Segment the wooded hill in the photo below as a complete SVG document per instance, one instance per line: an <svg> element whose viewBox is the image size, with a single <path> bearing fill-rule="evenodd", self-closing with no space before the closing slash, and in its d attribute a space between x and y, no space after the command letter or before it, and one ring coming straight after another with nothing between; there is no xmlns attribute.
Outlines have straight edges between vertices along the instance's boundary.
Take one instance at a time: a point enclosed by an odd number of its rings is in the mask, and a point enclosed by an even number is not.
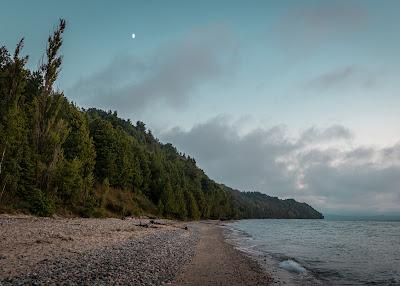
<svg viewBox="0 0 400 286"><path fill-rule="evenodd" d="M37 71L28 70L25 66L28 60L28 56L21 56L24 40L20 41L12 56L3 45L0 49L0 212L18 211L44 216L55 214L102 217L109 216L148 215L185 219L285 218L322 218L321 214L306 204L269 197L260 193L241 193L213 181L197 166L194 159L178 152L173 145L161 143L142 122L133 123L118 117L116 112L93 109L85 110L70 102L61 91L52 88L61 68L62 58L58 53L62 43L62 35L65 28L65 21L61 19L58 27L49 38L43 63Z"/></svg>

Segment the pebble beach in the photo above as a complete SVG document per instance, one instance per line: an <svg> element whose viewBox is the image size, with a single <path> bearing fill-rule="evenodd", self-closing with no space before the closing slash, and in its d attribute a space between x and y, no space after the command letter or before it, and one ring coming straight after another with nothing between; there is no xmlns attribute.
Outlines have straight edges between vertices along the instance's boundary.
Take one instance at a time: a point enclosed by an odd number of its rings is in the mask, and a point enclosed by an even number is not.
<svg viewBox="0 0 400 286"><path fill-rule="evenodd" d="M267 285L272 280L257 264L225 242L219 223L199 222L186 223L167 220L155 220L132 218L121 219L41 218L26 216L12 216L2 215L0 219L0 285L160 285L164 284L181 285L250 285Z"/></svg>

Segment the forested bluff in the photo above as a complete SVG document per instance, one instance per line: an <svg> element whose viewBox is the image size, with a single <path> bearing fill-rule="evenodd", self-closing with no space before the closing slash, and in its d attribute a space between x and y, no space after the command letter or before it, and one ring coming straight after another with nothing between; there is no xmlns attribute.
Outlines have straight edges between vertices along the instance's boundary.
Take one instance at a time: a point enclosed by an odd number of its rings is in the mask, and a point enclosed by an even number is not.
<svg viewBox="0 0 400 286"><path fill-rule="evenodd" d="M308 205L291 199L283 200L256 192L240 192L212 180L197 166L194 158L181 153L171 144L162 144L140 120L134 125L131 121L119 118L116 112L80 108L66 98L63 93L53 87L61 68L62 58L59 54L66 21L60 20L59 25L49 37L43 62L38 70L31 71L25 67L29 56L22 56L23 38L11 56L5 46L0 47L0 213L20 212L43 216L58 215L92 217L116 217L145 215L179 219L231 219L254 218L324 218L321 214Z"/></svg>

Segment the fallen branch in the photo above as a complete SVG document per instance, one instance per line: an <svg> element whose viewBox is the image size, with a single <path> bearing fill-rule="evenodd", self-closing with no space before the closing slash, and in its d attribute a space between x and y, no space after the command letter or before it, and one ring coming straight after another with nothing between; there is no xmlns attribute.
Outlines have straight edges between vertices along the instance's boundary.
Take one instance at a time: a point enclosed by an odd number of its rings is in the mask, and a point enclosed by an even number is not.
<svg viewBox="0 0 400 286"><path fill-rule="evenodd" d="M160 222L154 220L150 220L151 225L152 224L161 225L168 225L166 223Z"/></svg>
<svg viewBox="0 0 400 286"><path fill-rule="evenodd" d="M148 228L149 226L149 224L145 224L139 223L141 224L136 224L136 226Z"/></svg>

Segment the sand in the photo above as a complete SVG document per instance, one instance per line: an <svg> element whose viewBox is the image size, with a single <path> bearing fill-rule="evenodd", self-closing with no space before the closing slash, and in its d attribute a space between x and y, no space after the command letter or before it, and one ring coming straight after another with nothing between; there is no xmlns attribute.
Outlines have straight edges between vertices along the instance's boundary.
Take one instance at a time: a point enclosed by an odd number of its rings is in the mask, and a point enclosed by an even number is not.
<svg viewBox="0 0 400 286"><path fill-rule="evenodd" d="M226 243L223 234L223 230L216 223L204 222L196 225L200 234L199 242L196 247L195 254L190 264L185 266L182 273L178 275L173 284L174 285L227 285L231 286L240 285L269 285L272 281L271 277L254 261L250 259L241 252L237 250L231 245Z"/></svg>
<svg viewBox="0 0 400 286"><path fill-rule="evenodd" d="M160 285L165 284L182 285L268 285L272 279L256 262L250 259L225 241L222 228L215 222L194 222L188 224L188 230L185 229L186 223L158 219L158 224L151 224L149 220L130 218L123 220L119 219L39 218L28 216L14 216L0 215L0 285L117 285ZM137 225L141 223L148 223L148 229Z"/></svg>

